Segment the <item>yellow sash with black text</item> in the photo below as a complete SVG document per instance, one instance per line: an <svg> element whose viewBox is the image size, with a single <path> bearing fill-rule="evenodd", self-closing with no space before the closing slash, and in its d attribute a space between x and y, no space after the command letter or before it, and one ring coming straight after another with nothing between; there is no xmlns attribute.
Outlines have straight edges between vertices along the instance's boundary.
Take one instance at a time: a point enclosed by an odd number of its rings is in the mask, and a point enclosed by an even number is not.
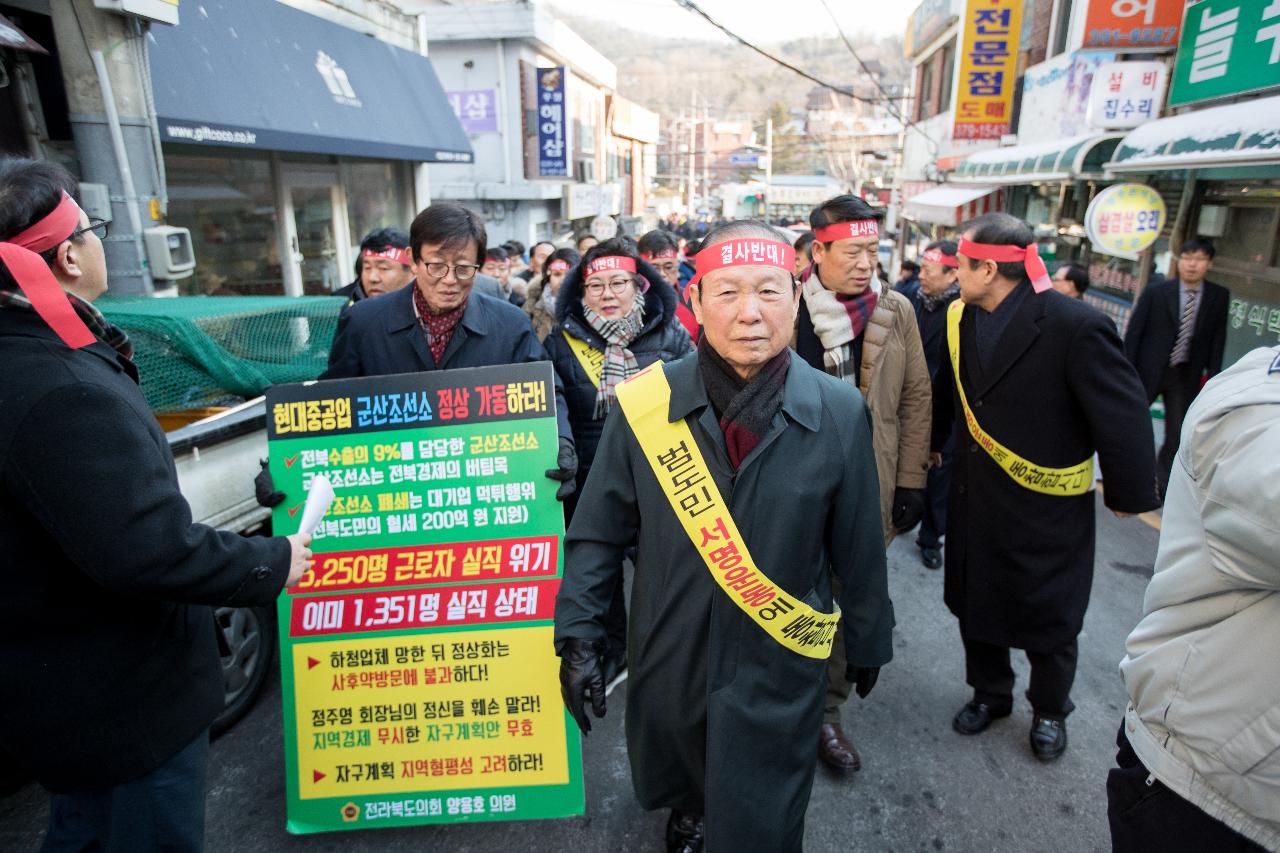
<svg viewBox="0 0 1280 853"><path fill-rule="evenodd" d="M600 350L562 330L562 334L583 369L595 387L599 387L601 382L605 353Z"/></svg>
<svg viewBox="0 0 1280 853"><path fill-rule="evenodd" d="M964 305L960 300L954 300L948 308L947 323L947 344L956 387L969 432L977 444L1018 484L1030 490L1044 494L1062 496L1072 496L1087 493L1093 484L1093 457L1067 468L1055 468L1037 465L1025 459L1002 445L982 429L968 403L961 378L959 349L960 323Z"/></svg>
<svg viewBox="0 0 1280 853"><path fill-rule="evenodd" d="M838 605L832 614L823 613L782 591L755 564L686 422L682 418L673 423L668 420L671 391L660 361L617 387L617 399L674 513L717 584L734 603L779 644L800 655L817 659L828 659L840 613Z"/></svg>

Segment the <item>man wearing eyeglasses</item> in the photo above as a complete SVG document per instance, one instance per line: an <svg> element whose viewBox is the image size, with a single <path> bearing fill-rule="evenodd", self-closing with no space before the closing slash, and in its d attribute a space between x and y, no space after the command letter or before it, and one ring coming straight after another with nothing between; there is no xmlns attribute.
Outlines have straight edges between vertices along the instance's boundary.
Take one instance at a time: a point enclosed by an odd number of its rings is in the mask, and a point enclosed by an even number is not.
<svg viewBox="0 0 1280 853"><path fill-rule="evenodd" d="M534 362L549 360L523 311L507 302L472 291L484 260L487 234L481 217L461 205L442 203L430 206L418 214L410 227L410 265L415 278L413 285L375 300L366 300L351 307L340 319L330 353L329 364L321 379L348 378ZM560 380L556 377L556 401L560 440L557 468L547 474L562 483L556 496L562 500L574 492L577 462Z"/></svg>

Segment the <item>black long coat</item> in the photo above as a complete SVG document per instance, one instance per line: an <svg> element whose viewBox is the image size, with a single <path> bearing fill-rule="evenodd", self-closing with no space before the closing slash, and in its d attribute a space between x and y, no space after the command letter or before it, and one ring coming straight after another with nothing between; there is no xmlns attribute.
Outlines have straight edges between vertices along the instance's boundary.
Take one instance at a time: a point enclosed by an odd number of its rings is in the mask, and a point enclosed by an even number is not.
<svg viewBox="0 0 1280 853"><path fill-rule="evenodd" d="M1025 294L998 342L987 373L978 366L972 318L975 307L966 306L960 327L961 372L969 404L983 429L1012 451L1042 466L1067 467L1098 454L1105 483L1104 501L1113 510L1135 513L1156 508L1154 439L1142 388L1110 320L1096 309L1052 291ZM957 432L947 516L945 599L966 638L997 645L1050 653L1078 636L1089 599L1094 561L1095 493L1067 497L1040 494L1018 484L972 439L965 424L944 344L944 358L935 381L933 450L940 451L952 428Z"/></svg>
<svg viewBox="0 0 1280 853"><path fill-rule="evenodd" d="M288 575L291 549L284 538L248 538L193 523L189 507L179 490L174 462L165 437L136 385L133 365L101 342L71 351L30 311L0 309L0 520L0 684L0 749L52 791L118 784L151 772L207 728L224 705L224 687L211 605L262 605L274 602Z"/></svg>
<svg viewBox="0 0 1280 853"><path fill-rule="evenodd" d="M1159 394L1160 386L1177 338L1181 320L1179 281L1175 278L1153 282L1146 287L1135 305L1127 327L1124 342L1126 354L1136 369L1144 387L1149 404ZM1224 352L1230 293L1226 287L1205 280L1201 285L1201 294L1188 356L1188 367L1192 376L1212 378L1221 371Z"/></svg>
<svg viewBox="0 0 1280 853"><path fill-rule="evenodd" d="M558 294L556 306L557 324L545 340L544 345L564 386L569 418L579 459L578 480L580 487L584 484L596 452L605 419L595 417L597 387L587 374L564 337L566 333L600 351L606 349L606 343L585 319L582 302L583 279L579 265L567 275ZM673 361L688 354L692 348L692 341L683 326L675 320L676 296L672 287L647 262L641 261L637 271L651 283L644 295L644 320L641 332L628 348L635 356L639 367L644 368L656 361Z"/></svg>
<svg viewBox="0 0 1280 853"><path fill-rule="evenodd" d="M639 537L629 614L627 740L635 793L645 809L674 808L705 814L709 851L799 851L817 754L815 743L826 689L826 661L801 656L779 645L719 589L673 512L619 405L608 416L594 466L566 538L565 572L557 600L555 634L558 651L567 637L603 641L611 591L621 577L624 549ZM734 473L694 355L663 366L672 390L668 419L684 418L759 568L788 593L825 612L831 612L833 574L841 579L845 649L850 665L876 668L890 661L893 609L888 593L876 471L867 408L855 389L814 369L792 354L781 407L760 443Z"/></svg>
<svg viewBox="0 0 1280 853"><path fill-rule="evenodd" d="M413 289L417 285L413 282L400 290L371 299L365 299L347 308L340 317L330 353L328 367L319 379L350 378L532 362L549 360L545 350L534 334L527 315L510 303L481 294L473 288L462 317L442 357L440 365L436 365L413 308ZM555 377L558 429L560 437L571 437L561 380Z"/></svg>

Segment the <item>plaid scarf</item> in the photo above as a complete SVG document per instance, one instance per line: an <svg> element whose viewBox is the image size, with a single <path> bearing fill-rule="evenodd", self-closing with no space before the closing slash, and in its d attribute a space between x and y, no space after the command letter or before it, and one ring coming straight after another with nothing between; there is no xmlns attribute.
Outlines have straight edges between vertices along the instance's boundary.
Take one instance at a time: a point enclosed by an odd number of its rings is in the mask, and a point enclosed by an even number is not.
<svg viewBox="0 0 1280 853"><path fill-rule="evenodd" d="M458 308L443 314L432 314L424 297L416 284L411 283L415 308L420 327L427 340L435 366L439 369L445 351L463 315L467 304L465 300Z"/></svg>
<svg viewBox="0 0 1280 853"><path fill-rule="evenodd" d="M132 342L124 331L106 319L98 308L72 293L66 291L66 295L73 308L89 329L99 340L111 347L120 355L127 359L132 359L133 351ZM0 288L0 308L33 311L32 306L28 298L20 291Z"/></svg>
<svg viewBox="0 0 1280 853"><path fill-rule="evenodd" d="M881 285L875 277L862 293L850 296L831 292L822 286L816 268L811 268L803 283L803 296L817 336L824 349L824 364L829 374L857 385L857 378L851 375L849 364L852 356L850 344L862 334L878 303Z"/></svg>
<svg viewBox="0 0 1280 853"><path fill-rule="evenodd" d="M638 372L639 368L636 358L628 347L641 332L643 324L643 302L641 298L637 298L632 311L620 320L608 320L584 304L584 316L589 326L601 336L607 344L595 406L595 419L601 419L607 414L616 398L616 386Z"/></svg>
<svg viewBox="0 0 1280 853"><path fill-rule="evenodd" d="M921 298L923 310L931 313L938 308L947 304L955 297L959 295L959 287L958 283L954 283L938 296L932 296L928 294L922 289L918 292Z"/></svg>
<svg viewBox="0 0 1280 853"><path fill-rule="evenodd" d="M710 401L719 419L730 461L735 471L762 439L772 419L781 407L784 387L790 364L790 350L785 348L764 365L760 372L749 381L743 380L711 346L704 335L698 346L699 369Z"/></svg>

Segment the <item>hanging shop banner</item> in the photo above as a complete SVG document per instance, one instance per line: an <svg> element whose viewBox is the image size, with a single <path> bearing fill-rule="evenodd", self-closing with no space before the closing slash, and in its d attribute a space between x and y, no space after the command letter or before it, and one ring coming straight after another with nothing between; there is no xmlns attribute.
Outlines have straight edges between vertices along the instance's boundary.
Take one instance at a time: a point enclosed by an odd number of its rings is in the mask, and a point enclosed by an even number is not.
<svg viewBox="0 0 1280 853"><path fill-rule="evenodd" d="M1084 49L1103 48L1122 49L1126 51L1167 51L1177 47L1185 0L1089 0L1084 29Z"/></svg>
<svg viewBox="0 0 1280 853"><path fill-rule="evenodd" d="M272 514L276 533L297 531L310 485L331 482L336 498L314 532L314 568L279 604L288 831L298 833L466 821L519 820L581 815L584 805L579 735L560 699L552 620L562 569L563 514L545 470L555 467L558 442L552 369L547 362L275 386L267 392L270 468L277 488L289 496Z"/></svg>
<svg viewBox="0 0 1280 853"><path fill-rule="evenodd" d="M567 177L571 175L569 162L570 152L567 135L565 84L566 71L563 65L549 68L538 68L536 72L537 87L538 177Z"/></svg>
<svg viewBox="0 0 1280 853"><path fill-rule="evenodd" d="M1163 62L1155 61L1107 62L1100 65L1094 75L1088 98L1087 121L1089 126L1101 129L1116 129L1133 128L1159 117L1163 102L1167 81L1167 68Z"/></svg>
<svg viewBox="0 0 1280 853"><path fill-rule="evenodd" d="M1201 0L1187 3L1180 44L1175 63L1169 98L1170 106L1223 97L1280 86L1280 3L1273 0Z"/></svg>
<svg viewBox="0 0 1280 853"><path fill-rule="evenodd" d="M957 140L997 140L1009 133L1017 73L1017 60L1024 3L1020 0L968 0L964 14L960 72L954 117L953 138Z"/></svg>
<svg viewBox="0 0 1280 853"><path fill-rule="evenodd" d="M1130 260L1136 260L1139 254L1154 243L1164 226L1166 218L1166 207L1163 199L1157 191L1143 184L1123 183L1108 187L1095 196L1086 211L1085 226L1094 251Z"/></svg>

